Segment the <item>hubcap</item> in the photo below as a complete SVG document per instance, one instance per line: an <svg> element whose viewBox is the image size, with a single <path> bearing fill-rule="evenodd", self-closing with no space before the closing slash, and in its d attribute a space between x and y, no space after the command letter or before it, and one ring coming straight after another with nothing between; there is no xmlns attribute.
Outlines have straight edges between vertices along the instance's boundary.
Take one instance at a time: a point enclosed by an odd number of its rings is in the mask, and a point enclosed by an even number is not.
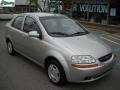
<svg viewBox="0 0 120 90"><path fill-rule="evenodd" d="M60 73L57 67L58 66L56 66L52 64L50 66L49 64L48 71L48 75L51 81L53 81L55 83L59 82L60 78Z"/></svg>
<svg viewBox="0 0 120 90"><path fill-rule="evenodd" d="M12 46L12 45L9 41L8 44L8 52L11 53L12 53L12 49L13 51Z"/></svg>

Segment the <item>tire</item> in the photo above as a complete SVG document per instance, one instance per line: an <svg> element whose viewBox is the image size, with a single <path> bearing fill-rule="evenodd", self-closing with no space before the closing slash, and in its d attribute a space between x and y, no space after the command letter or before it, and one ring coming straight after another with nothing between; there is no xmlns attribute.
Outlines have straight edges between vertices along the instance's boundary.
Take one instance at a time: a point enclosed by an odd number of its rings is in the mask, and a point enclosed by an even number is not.
<svg viewBox="0 0 120 90"><path fill-rule="evenodd" d="M7 42L7 50L10 55L15 55L16 54L16 50L15 52L12 42L10 40L8 41Z"/></svg>
<svg viewBox="0 0 120 90"><path fill-rule="evenodd" d="M66 77L66 76L63 68L61 64L55 60L51 60L53 61L49 61L47 64L47 75L50 81L51 82L56 85L60 85L58 86L66 84L66 80L67 82ZM53 72L52 73L52 71L53 71ZM55 74L55 72L56 72L56 73ZM56 76L56 74L57 74L57 75ZM57 77L57 78L56 79L56 77Z"/></svg>

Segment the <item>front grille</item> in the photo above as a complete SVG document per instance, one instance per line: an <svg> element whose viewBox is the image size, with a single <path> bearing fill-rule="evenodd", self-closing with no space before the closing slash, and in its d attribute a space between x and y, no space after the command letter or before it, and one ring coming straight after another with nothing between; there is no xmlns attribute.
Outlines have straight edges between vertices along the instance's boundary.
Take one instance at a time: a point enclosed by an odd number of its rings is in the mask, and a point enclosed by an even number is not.
<svg viewBox="0 0 120 90"><path fill-rule="evenodd" d="M100 58L99 59L100 62L104 62L108 60L112 57L112 53L109 54L104 56Z"/></svg>

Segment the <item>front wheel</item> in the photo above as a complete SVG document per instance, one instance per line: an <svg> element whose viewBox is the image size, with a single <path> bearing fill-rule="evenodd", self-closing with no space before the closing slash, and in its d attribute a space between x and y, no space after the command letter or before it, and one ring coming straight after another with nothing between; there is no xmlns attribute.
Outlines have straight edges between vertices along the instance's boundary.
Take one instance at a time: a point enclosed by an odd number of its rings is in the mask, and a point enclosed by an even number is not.
<svg viewBox="0 0 120 90"><path fill-rule="evenodd" d="M47 74L50 81L54 84L58 85L62 85L66 83L66 78L64 70L60 63L59 63L56 61L51 61L47 63Z"/></svg>

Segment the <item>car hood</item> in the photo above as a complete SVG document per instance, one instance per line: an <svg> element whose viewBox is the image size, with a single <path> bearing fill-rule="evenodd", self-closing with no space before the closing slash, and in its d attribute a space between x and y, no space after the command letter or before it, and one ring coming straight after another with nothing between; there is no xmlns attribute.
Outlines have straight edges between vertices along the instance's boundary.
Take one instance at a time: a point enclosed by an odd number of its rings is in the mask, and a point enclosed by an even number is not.
<svg viewBox="0 0 120 90"><path fill-rule="evenodd" d="M111 53L111 48L107 45L100 39L99 39L92 34L89 34L85 35L72 37L68 37L60 38L62 37L58 38L54 38L55 41L60 47L68 49L73 53L71 54L78 55L90 55L94 57L96 59L100 58L101 57L110 53Z"/></svg>

